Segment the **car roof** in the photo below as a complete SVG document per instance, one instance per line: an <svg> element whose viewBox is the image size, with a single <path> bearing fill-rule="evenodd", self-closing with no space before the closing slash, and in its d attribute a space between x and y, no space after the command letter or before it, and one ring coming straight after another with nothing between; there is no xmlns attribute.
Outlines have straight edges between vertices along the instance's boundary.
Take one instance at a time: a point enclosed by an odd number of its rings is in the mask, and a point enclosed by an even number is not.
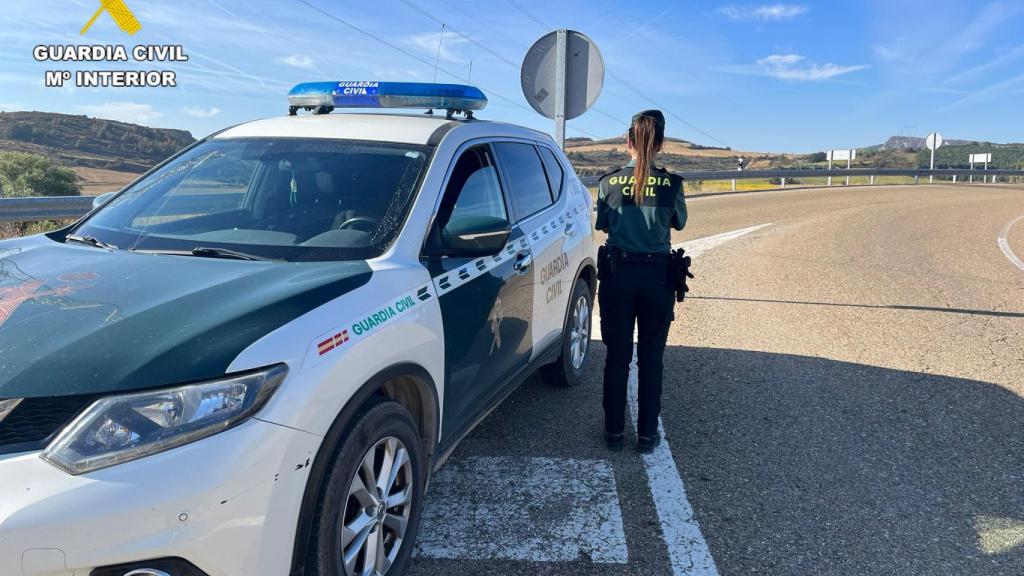
<svg viewBox="0 0 1024 576"><path fill-rule="evenodd" d="M419 144L436 144L440 137L454 128L462 126L475 128L466 131L478 136L490 133L495 136L515 136L546 140L550 137L543 133L519 126L506 123L476 120L469 121L449 120L443 115L371 113L355 113L344 112L318 115L304 115L276 117L244 123L216 134L214 138L286 137L327 138Z"/></svg>

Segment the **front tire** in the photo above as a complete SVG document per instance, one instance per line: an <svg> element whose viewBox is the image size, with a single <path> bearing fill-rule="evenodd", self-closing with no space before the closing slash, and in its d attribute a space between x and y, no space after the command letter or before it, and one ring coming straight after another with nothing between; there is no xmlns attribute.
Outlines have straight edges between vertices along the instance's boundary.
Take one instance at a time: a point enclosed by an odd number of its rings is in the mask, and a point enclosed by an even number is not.
<svg viewBox="0 0 1024 576"><path fill-rule="evenodd" d="M319 576L382 576L402 574L408 562L415 542L422 508L426 465L418 433L411 414L397 402L381 400L362 412L356 419L330 466L314 527L316 539L315 559Z"/></svg>
<svg viewBox="0 0 1024 576"><path fill-rule="evenodd" d="M577 279L570 299L562 334L562 350L558 359L552 364L542 367L541 372L544 381L554 386L563 387L571 387L579 384L586 369L589 357L593 306L592 292L584 279Z"/></svg>

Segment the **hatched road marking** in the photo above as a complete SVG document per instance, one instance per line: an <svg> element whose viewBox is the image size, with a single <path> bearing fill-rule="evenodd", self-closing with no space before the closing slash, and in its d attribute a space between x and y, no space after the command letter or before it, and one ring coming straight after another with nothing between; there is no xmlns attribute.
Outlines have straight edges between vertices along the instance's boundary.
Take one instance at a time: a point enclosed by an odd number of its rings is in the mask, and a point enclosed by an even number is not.
<svg viewBox="0 0 1024 576"><path fill-rule="evenodd" d="M506 560L560 562L588 559L593 563L628 564L628 553L612 464L608 461L533 457L474 457L449 462L433 476L415 552L417 556L444 559Z"/></svg>

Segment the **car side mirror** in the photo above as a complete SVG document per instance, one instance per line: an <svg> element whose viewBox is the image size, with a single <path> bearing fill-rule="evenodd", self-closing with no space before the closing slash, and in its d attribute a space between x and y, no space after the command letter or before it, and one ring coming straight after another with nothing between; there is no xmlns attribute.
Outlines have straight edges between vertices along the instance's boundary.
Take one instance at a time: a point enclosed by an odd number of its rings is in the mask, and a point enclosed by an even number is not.
<svg viewBox="0 0 1024 576"><path fill-rule="evenodd" d="M442 231L440 241L442 254L450 256L473 257L488 256L496 254L503 249L511 233L509 222L501 218L480 216L463 218L450 221Z"/></svg>
<svg viewBox="0 0 1024 576"><path fill-rule="evenodd" d="M112 198L117 192L108 192L99 195L95 197L92 203L92 208L94 209L98 208L104 204Z"/></svg>

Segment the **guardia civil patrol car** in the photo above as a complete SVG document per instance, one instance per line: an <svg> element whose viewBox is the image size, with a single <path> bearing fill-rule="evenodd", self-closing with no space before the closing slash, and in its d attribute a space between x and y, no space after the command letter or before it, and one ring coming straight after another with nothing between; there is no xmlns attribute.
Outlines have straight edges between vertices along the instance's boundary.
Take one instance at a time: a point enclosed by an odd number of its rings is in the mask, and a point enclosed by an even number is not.
<svg viewBox="0 0 1024 576"><path fill-rule="evenodd" d="M469 430L533 371L559 386L578 383L588 356L595 271L590 196L550 137L519 126L472 119L487 100L479 90L468 86L338 82L302 84L290 93L290 115L235 126L208 137L161 164L66 230L0 243L0 576L241 576L401 574L412 551L430 473ZM434 113L330 112L339 107L431 108Z"/></svg>

